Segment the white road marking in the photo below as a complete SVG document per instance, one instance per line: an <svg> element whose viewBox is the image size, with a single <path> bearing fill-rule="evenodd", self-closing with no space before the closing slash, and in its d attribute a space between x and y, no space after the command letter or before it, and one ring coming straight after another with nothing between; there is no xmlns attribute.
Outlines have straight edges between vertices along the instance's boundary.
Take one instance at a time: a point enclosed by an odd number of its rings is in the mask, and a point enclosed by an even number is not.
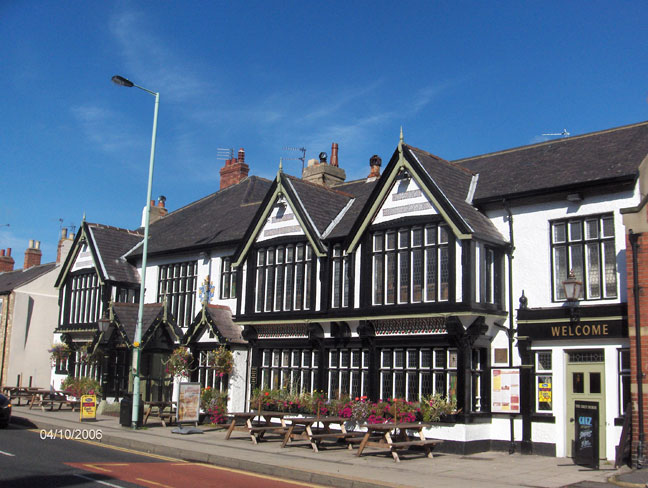
<svg viewBox="0 0 648 488"><path fill-rule="evenodd" d="M79 474L74 474L74 476L98 483L112 488L125 488L121 486L103 481L97 480L91 477Z"/></svg>
<svg viewBox="0 0 648 488"><path fill-rule="evenodd" d="M0 450L0 454L7 456L14 457L15 457L15 455L7 452L1 451Z"/></svg>

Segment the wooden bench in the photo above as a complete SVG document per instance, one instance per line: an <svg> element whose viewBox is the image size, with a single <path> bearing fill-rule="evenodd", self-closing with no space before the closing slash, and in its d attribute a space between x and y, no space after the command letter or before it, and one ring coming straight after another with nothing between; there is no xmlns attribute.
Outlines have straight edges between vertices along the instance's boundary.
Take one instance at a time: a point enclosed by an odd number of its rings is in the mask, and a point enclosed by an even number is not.
<svg viewBox="0 0 648 488"><path fill-rule="evenodd" d="M57 410L61 410L62 406L70 406L73 412L80 404L80 400L76 399L72 400L68 399L64 394L56 393L51 393L49 394L41 394L38 404L44 412L45 411L45 407L49 406L52 411L54 410L54 405L59 405ZM33 401L29 408L31 409L33 406Z"/></svg>

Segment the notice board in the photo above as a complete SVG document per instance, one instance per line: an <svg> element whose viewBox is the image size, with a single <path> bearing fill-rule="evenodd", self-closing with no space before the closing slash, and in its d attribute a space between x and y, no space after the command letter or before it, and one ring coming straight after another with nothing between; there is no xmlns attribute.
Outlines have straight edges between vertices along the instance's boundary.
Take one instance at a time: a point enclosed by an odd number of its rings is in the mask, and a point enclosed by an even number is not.
<svg viewBox="0 0 648 488"><path fill-rule="evenodd" d="M520 373L518 368L499 368L491 370L492 379L491 383L492 387L491 396L491 413L520 413Z"/></svg>
<svg viewBox="0 0 648 488"><path fill-rule="evenodd" d="M573 452L573 460L575 464L590 467L594 469L599 469L599 403L587 401L575 401L574 408L575 432Z"/></svg>
<svg viewBox="0 0 648 488"><path fill-rule="evenodd" d="M179 392L177 414L177 420L178 424L188 422L196 423L199 421L201 392L201 387L200 383L183 382L179 384Z"/></svg>

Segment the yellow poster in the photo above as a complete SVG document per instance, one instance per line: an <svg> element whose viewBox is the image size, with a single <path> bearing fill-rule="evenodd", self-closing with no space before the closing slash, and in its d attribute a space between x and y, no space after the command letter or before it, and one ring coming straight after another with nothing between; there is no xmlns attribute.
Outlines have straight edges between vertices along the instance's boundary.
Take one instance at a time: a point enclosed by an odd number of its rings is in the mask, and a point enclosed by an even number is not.
<svg viewBox="0 0 648 488"><path fill-rule="evenodd" d="M89 420L96 420L96 415L97 399L96 395L81 395L80 410L80 421Z"/></svg>

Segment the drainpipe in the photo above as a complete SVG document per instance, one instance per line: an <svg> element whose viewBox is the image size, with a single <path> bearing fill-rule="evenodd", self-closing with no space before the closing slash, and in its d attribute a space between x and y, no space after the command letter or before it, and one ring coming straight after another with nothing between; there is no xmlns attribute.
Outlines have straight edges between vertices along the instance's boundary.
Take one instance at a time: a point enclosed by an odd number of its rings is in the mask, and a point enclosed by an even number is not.
<svg viewBox="0 0 648 488"><path fill-rule="evenodd" d="M513 215L505 198L502 202L507 214L509 225L509 239L510 243L509 250L507 254L508 260L508 293L509 327L507 331L508 341L508 363L509 368L513 368L513 358L512 358L514 334L513 290L513 254L515 249L514 238ZM510 419L510 439L509 454L514 454L516 449L515 442L515 428L514 424L515 416L511 414Z"/></svg>
<svg viewBox="0 0 648 488"><path fill-rule="evenodd" d="M639 428L637 450L637 469L641 469L643 465L644 424L643 405L643 377L641 347L641 331L640 308L640 291L638 273L638 260L637 255L639 235L634 233L631 228L629 231L629 240L632 248L633 280L634 309L635 317L636 351L637 371L638 405L638 416Z"/></svg>
<svg viewBox="0 0 648 488"><path fill-rule="evenodd" d="M3 341L2 358L0 362L0 385L5 384L4 379L4 367L6 350L8 346L7 343L8 318L9 317L10 293L6 297L6 312L4 318L4 328ZM0 314L2 311L0 308Z"/></svg>

